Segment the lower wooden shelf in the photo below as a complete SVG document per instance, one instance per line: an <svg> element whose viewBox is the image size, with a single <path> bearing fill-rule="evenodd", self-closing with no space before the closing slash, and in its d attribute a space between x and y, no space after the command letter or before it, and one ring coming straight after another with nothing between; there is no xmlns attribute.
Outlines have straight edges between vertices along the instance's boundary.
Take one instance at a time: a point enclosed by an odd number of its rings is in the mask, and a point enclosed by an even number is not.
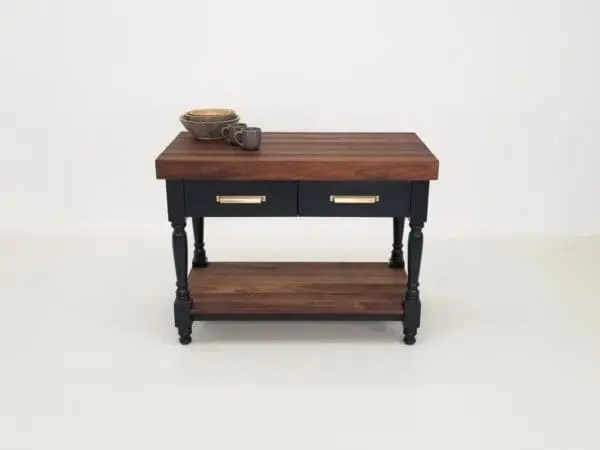
<svg viewBox="0 0 600 450"><path fill-rule="evenodd" d="M189 287L192 300L192 314L197 317L245 316L260 315L276 316L297 315L307 318L324 315L353 316L389 316L393 318L402 318L402 299L405 291L407 278L404 270L391 268L385 263L338 263L292 262L254 263L217 262L203 268L192 269L189 275Z"/></svg>

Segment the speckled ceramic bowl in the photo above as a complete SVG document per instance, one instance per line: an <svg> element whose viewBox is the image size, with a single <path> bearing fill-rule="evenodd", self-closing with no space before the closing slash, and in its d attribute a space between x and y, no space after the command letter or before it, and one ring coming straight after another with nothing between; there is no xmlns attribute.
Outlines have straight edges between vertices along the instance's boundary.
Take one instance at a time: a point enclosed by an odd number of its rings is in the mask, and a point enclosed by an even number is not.
<svg viewBox="0 0 600 450"><path fill-rule="evenodd" d="M180 121L184 128L192 134L196 139L203 140L218 140L223 139L222 130L225 126L239 122L239 116L229 120L205 122L188 120L185 115L180 116Z"/></svg>

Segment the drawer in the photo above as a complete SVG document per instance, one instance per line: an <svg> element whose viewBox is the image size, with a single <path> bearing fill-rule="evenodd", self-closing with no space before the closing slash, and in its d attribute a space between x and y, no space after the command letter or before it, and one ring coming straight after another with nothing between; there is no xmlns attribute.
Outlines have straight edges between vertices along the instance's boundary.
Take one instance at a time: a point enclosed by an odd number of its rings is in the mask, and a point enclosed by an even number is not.
<svg viewBox="0 0 600 450"><path fill-rule="evenodd" d="M410 182L398 181L312 181L300 181L299 186L299 215L316 217L327 216L382 217L401 217L409 215L410 205Z"/></svg>
<svg viewBox="0 0 600 450"><path fill-rule="evenodd" d="M297 191L298 187L296 181L201 181L185 181L185 204L186 216L199 217L255 217L278 216L296 216L298 211L297 205L298 197Z"/></svg>

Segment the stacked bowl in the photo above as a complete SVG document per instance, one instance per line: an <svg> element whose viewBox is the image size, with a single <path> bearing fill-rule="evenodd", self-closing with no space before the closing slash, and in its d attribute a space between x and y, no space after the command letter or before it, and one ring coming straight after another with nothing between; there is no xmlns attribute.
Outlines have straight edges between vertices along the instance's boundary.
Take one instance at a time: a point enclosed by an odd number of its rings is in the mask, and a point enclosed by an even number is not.
<svg viewBox="0 0 600 450"><path fill-rule="evenodd" d="M190 110L180 116L180 121L184 128L192 134L196 139L203 140L216 140L223 139L222 129L225 127L239 122L239 116L231 109L206 108L204 109L198 109Z"/></svg>

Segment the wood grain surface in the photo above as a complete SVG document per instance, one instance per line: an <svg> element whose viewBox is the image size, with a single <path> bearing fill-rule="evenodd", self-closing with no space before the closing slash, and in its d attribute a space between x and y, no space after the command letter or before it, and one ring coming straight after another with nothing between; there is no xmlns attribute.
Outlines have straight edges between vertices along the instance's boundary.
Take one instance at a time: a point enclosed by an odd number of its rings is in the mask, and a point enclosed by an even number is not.
<svg viewBox="0 0 600 450"><path fill-rule="evenodd" d="M208 268L192 269L189 275L189 287L192 300L192 314L255 313L308 314L312 313L365 314L397 314L402 312L402 301L406 284L406 274L403 270L390 268L386 263L294 263L290 262L266 263L211 263Z"/></svg>
<svg viewBox="0 0 600 450"><path fill-rule="evenodd" d="M222 141L198 141L186 132L181 132L155 160L156 175L157 179L252 180L434 180L438 178L439 161L415 133L299 132L263 132L263 142L259 151L250 152Z"/></svg>

